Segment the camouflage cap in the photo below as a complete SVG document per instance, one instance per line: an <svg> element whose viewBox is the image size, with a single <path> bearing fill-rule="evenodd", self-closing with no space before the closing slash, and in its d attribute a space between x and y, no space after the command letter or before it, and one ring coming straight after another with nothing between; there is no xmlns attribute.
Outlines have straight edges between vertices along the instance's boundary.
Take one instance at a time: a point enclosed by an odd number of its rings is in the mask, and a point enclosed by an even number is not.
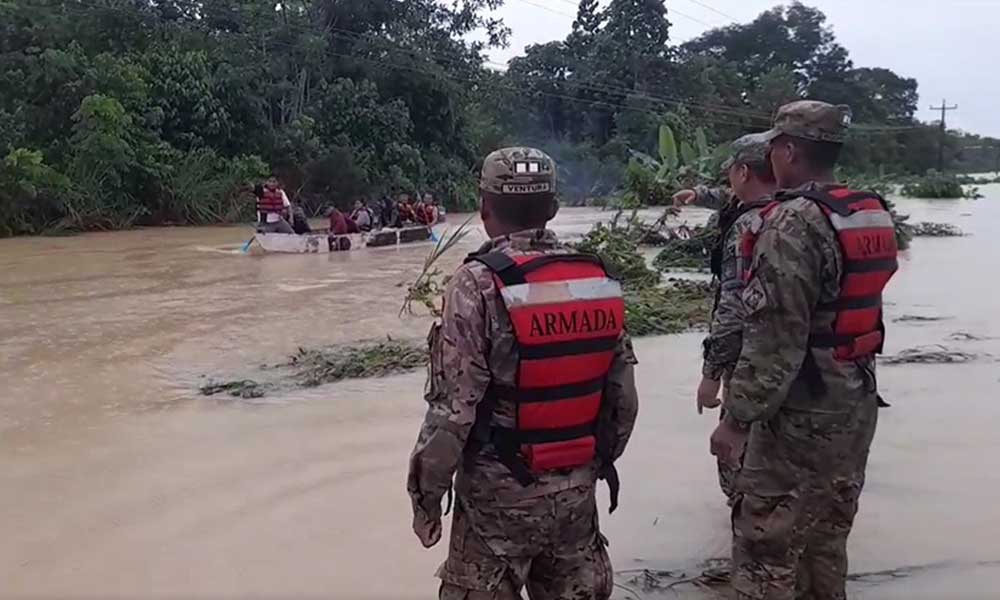
<svg viewBox="0 0 1000 600"><path fill-rule="evenodd" d="M804 100L790 103L779 108L775 116L772 129L764 134L769 141L781 135L787 135L808 140L843 143L852 120L852 111L848 105L835 105L818 101Z"/></svg>
<svg viewBox="0 0 1000 600"><path fill-rule="evenodd" d="M745 164L749 163L762 162L766 160L770 149L769 144L770 139L763 134L759 133L742 136L730 144L731 155L722 165L722 171L727 171L735 164Z"/></svg>
<svg viewBox="0 0 1000 600"><path fill-rule="evenodd" d="M479 185L481 190L503 195L522 194L556 193L556 169L554 161L545 153L536 149L524 147L510 147L495 151L488 155L484 161Z"/></svg>

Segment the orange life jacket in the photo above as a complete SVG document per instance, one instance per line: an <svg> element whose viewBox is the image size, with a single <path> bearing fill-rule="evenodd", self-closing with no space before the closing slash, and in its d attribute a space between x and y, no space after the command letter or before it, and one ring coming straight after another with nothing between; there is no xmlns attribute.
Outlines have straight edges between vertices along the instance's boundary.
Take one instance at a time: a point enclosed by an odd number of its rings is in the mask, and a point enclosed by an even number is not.
<svg viewBox="0 0 1000 600"><path fill-rule="evenodd" d="M874 192L837 188L829 191L813 190L778 193L774 202L762 210L761 214L764 219L783 201L801 197L814 201L826 216L837 235L843 258L843 271L838 298L834 302L818 305L817 311L835 313L832 329L828 332L811 334L809 342L813 348L833 348L835 359L849 361L881 353L884 341L882 292L898 268L897 256L898 249L893 220L884 200ZM745 256L751 256L757 233L746 233L742 242ZM746 269L743 277L748 280L753 273Z"/></svg>
<svg viewBox="0 0 1000 600"><path fill-rule="evenodd" d="M257 211L261 213L281 213L285 211L284 201L280 189L274 188L265 188L262 195L257 198Z"/></svg>
<svg viewBox="0 0 1000 600"><path fill-rule="evenodd" d="M479 409L472 438L482 443L492 442L500 459L522 485L530 485L538 472L586 465L598 457L597 422L603 398L605 381L613 361L615 349L624 327L624 303L620 284L608 276L600 260L593 255L506 255L502 251L472 256L467 260L480 262L491 270L512 324L517 343L518 361L515 387L494 386ZM499 400L513 402L517 421L512 428L498 427L490 421ZM614 493L618 483L609 480Z"/></svg>

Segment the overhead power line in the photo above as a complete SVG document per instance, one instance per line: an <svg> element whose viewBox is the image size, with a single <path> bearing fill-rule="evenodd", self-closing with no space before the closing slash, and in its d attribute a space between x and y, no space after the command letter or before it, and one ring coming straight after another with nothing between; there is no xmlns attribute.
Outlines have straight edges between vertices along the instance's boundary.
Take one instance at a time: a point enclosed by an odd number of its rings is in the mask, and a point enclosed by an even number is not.
<svg viewBox="0 0 1000 600"><path fill-rule="evenodd" d="M692 3L700 6L723 17L724 17L738 23L739 19L729 14L715 8L709 4L700 0L687 0Z"/></svg>
<svg viewBox="0 0 1000 600"><path fill-rule="evenodd" d="M715 28L716 26L712 24L693 16L677 10L671 7L667 7L668 15L673 14L677 14L677 15L710 28ZM578 2L574 2L573 0L559 0L559 1L569 5L578 6Z"/></svg>
<svg viewBox="0 0 1000 600"><path fill-rule="evenodd" d="M940 107L930 106L931 110L941 110L938 161L938 171L943 173L944 161L944 147L947 135L946 124L946 113L958 109L958 105L948 106L946 100L943 99Z"/></svg>
<svg viewBox="0 0 1000 600"><path fill-rule="evenodd" d="M549 6L531 1L532 0L517 0L520 2L527 5L533 6L540 9L556 14L568 17L574 19L576 18L576 15L554 9ZM546 0L541 0L539 1L543 2Z"/></svg>

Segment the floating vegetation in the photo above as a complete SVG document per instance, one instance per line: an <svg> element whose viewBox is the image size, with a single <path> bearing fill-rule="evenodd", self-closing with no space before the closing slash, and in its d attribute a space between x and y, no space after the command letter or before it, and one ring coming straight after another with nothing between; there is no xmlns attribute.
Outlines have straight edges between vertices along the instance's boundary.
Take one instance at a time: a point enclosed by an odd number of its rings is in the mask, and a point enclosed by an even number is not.
<svg viewBox="0 0 1000 600"><path fill-rule="evenodd" d="M427 362L427 351L425 345L415 340L394 340L390 340L314 349L301 348L286 361L277 365L261 367L261 381L246 379L208 383L200 388L202 395L209 396L225 393L232 397L248 399L262 397L271 392L300 388L313 387L346 379L380 377L407 372L424 367Z"/></svg>
<svg viewBox="0 0 1000 600"><path fill-rule="evenodd" d="M712 300L715 288L708 282L677 279L671 281L665 286L658 286L628 291L625 296L626 312L626 323L630 334L634 336L661 335L678 333L693 329L706 327L710 323Z"/></svg>
<svg viewBox="0 0 1000 600"><path fill-rule="evenodd" d="M703 562L691 571L680 570L638 569L619 571L615 573L617 580L624 580L624 583L616 583L615 587L624 592L627 600L642 600L646 598L662 598L666 592L678 593L680 588L693 588L709 594L713 598L723 596L729 585L731 576L731 561L727 558L714 558ZM875 586L910 577L934 570L974 566L996 567L999 561L984 561L975 563L940 562L917 565L908 565L876 571L849 573L845 579L861 586Z"/></svg>
<svg viewBox="0 0 1000 600"><path fill-rule="evenodd" d="M887 356L880 359L880 364L887 365L916 364L947 364L966 363L978 359L979 355L948 348L942 345L932 345L906 349L895 355Z"/></svg>
<svg viewBox="0 0 1000 600"><path fill-rule="evenodd" d="M259 398L265 396L265 387L253 380L245 379L220 383L211 383L201 386L200 390L203 395L210 396L222 393L226 393L230 396L238 398L248 399Z"/></svg>
<svg viewBox="0 0 1000 600"><path fill-rule="evenodd" d="M932 171L922 177L918 177L906 182L901 188L901 194L905 196L929 199L942 199L975 198L980 197L977 188L973 187L967 190L963 188L961 180L955 176Z"/></svg>
<svg viewBox="0 0 1000 600"><path fill-rule="evenodd" d="M988 337L976 335L968 332L961 331L959 332L955 332L948 336L948 340L953 341L985 341L993 338Z"/></svg>
<svg viewBox="0 0 1000 600"><path fill-rule="evenodd" d="M717 227L700 227L689 228L689 235L685 237L676 237L668 241L653 260L653 266L660 271L675 269L688 269L707 270L710 266L711 252L719 234Z"/></svg>
<svg viewBox="0 0 1000 600"><path fill-rule="evenodd" d="M399 341L389 340L383 342L309 350L300 348L285 366L291 367L295 372L294 378L304 387L312 387L345 379L379 377L405 372L426 366L428 357L426 346L415 341Z"/></svg>
<svg viewBox="0 0 1000 600"><path fill-rule="evenodd" d="M905 314L892 320L894 322L900 323L905 322L934 322L951 319L951 317L916 315Z"/></svg>
<svg viewBox="0 0 1000 600"><path fill-rule="evenodd" d="M622 222L623 211L619 210L608 224L598 223L574 246L577 251L599 255L610 274L621 281L625 289L642 289L657 285L660 280L660 274L649 268L639 249L642 240L652 233L661 230L667 214L652 225L646 224L638 217L638 210L632 210L630 217Z"/></svg>
<svg viewBox="0 0 1000 600"><path fill-rule="evenodd" d="M943 223L921 222L912 225L912 235L916 237L960 237L965 235L963 231L958 227L954 225Z"/></svg>

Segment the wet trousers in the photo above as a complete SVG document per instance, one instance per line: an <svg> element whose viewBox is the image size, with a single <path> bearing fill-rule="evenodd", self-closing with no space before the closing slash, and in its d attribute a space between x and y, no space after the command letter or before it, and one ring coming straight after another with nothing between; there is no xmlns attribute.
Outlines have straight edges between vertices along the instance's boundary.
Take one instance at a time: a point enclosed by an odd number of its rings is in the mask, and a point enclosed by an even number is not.
<svg viewBox="0 0 1000 600"><path fill-rule="evenodd" d="M452 526L448 558L437 573L442 582L439 594L440 600L521 600L521 589L526 589L530 600L608 600L612 590L612 569L606 549L606 541L598 531L596 505L593 486L585 486L501 506L486 506L457 499Z"/></svg>

